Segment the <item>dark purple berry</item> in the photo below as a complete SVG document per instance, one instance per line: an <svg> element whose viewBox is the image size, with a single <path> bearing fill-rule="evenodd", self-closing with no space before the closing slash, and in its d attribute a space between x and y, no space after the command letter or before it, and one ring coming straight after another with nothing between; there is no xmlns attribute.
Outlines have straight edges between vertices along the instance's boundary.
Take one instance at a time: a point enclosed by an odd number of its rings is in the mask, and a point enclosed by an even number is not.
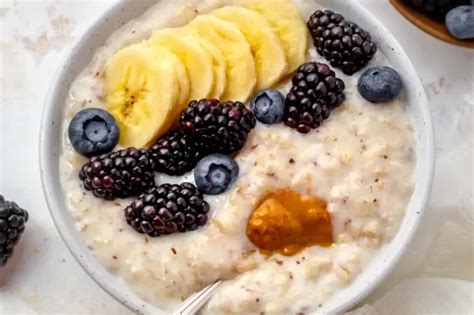
<svg viewBox="0 0 474 315"><path fill-rule="evenodd" d="M314 62L309 62L300 66L292 79L293 85L286 98L286 105L284 118L285 124L301 133L307 133L312 129L318 128L325 119L329 118L331 110L340 105L345 99L344 90L345 86L343 81L335 76L335 73L328 65Z"/></svg>
<svg viewBox="0 0 474 315"><path fill-rule="evenodd" d="M189 183L183 183L179 185L174 185L164 184L158 187L151 188L147 192L142 194L127 207L124 210L124 216L129 225L138 232L146 234L153 237L180 232L185 232L194 230L206 223L208 219L209 204L203 200L203 196L193 184Z"/></svg>
<svg viewBox="0 0 474 315"><path fill-rule="evenodd" d="M0 268L6 265L7 261L12 257L14 248L18 242L25 228L25 224L28 220L29 216L27 211L21 208L15 202L6 201L2 195L0 195Z"/></svg>
<svg viewBox="0 0 474 315"><path fill-rule="evenodd" d="M206 148L207 153L223 153L227 154L236 152L244 146L249 133L256 126L256 121L252 112L246 108L244 104L239 102L224 102L222 103L217 100L211 99L202 99L204 100L190 102L187 108L182 111L180 117L180 127L186 132L192 133L194 137L198 138Z"/></svg>
<svg viewBox="0 0 474 315"><path fill-rule="evenodd" d="M147 151L143 149L139 150L132 148L122 150L94 157L88 160L82 167L79 173L79 177L83 183L85 189L93 192L96 197L108 200L112 200L116 198L126 198L137 195L155 185L152 162Z"/></svg>
<svg viewBox="0 0 474 315"><path fill-rule="evenodd" d="M309 18L307 23L317 51L320 55L325 57L330 62L331 66L339 68L347 75L351 75L366 66L376 52L377 48L375 42L372 41L370 34L354 23L346 21L342 15L333 12L329 10L324 11L318 10Z"/></svg>
<svg viewBox="0 0 474 315"><path fill-rule="evenodd" d="M150 157L153 162L155 171L172 175L182 175L187 172L192 170L200 159L207 154L209 150L205 144L200 140L199 136L193 134L189 132L178 131L169 133L160 138L149 150Z"/></svg>

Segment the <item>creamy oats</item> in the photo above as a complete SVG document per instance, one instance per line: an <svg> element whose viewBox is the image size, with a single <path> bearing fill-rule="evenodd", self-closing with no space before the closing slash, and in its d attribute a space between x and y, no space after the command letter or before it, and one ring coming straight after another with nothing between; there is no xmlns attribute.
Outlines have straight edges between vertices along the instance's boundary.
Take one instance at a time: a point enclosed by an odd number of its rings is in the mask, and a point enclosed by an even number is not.
<svg viewBox="0 0 474 315"><path fill-rule="evenodd" d="M349 77L336 70L337 75L345 81L347 99L343 105L332 111L331 116L321 127L305 135L298 133L282 124L269 126L259 124L251 133L245 146L236 159L240 167L240 174L234 186L226 193L216 196L205 196L211 207L209 223L196 231L153 238L136 233L126 222L123 216L123 208L130 203L131 199L110 202L98 199L82 188L77 172L86 160L75 152L67 138L67 127L72 116L81 109L87 107L104 107L104 64L109 57L120 48L148 37L151 30L184 24L200 13L233 1L164 1L151 9L142 17L127 24L110 37L106 45L98 49L95 58L73 84L64 114L62 148L60 163L60 180L68 206L87 245L108 269L124 279L144 299L169 311L189 295L218 279L226 280L205 308L203 313L255 313L290 314L317 310L332 294L350 284L364 268L373 255L396 234L413 191L414 153L415 139L403 99L382 105L369 104L356 91L357 75ZM248 217L263 196L276 188L288 188L326 200L333 225L334 244L329 247L310 247L293 256L274 255L270 257L263 256L247 238L245 233ZM320 6L302 0L295 0L305 19ZM157 183L193 181L191 175L175 178L157 174ZM380 50L373 59L371 64L388 64ZM309 59L325 62L311 47ZM285 92L290 88L288 82L280 88Z"/></svg>

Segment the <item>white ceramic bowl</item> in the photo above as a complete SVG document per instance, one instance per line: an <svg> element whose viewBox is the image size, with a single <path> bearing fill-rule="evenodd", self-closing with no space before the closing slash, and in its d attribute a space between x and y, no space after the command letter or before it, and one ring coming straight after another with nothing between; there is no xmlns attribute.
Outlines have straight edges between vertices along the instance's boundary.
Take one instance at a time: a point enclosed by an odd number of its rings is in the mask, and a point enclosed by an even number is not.
<svg viewBox="0 0 474 315"><path fill-rule="evenodd" d="M61 126L64 108L71 84L78 75L90 62L96 49L104 44L108 37L124 23L139 16L158 0L148 0L134 1L130 0L120 2L109 10L84 34L63 64L52 86L43 115L40 136L40 154L41 174L44 192L52 216L59 232L72 253L87 273L105 290L119 301L138 313L164 314L164 311L146 302L139 297L117 276L108 272L85 246L80 234L76 230L73 219L68 210L59 183L59 165ZM379 48L387 57L389 61L399 72L404 82L406 101L410 118L415 129L416 141L416 185L400 229L394 239L380 250L371 262L350 286L335 294L319 312L323 314L337 314L352 307L371 292L394 267L410 241L419 224L431 187L434 160L433 145L433 133L427 99L421 83L414 68L403 49L381 22L356 2L344 1L314 0L329 8L341 13L363 27L371 33Z"/></svg>

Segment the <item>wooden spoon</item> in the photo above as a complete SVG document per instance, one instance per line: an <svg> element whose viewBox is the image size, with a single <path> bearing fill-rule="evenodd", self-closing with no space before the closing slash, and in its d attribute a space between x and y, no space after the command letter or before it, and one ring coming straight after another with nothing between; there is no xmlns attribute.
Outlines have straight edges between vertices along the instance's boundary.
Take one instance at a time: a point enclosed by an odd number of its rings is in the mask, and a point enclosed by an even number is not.
<svg viewBox="0 0 474 315"><path fill-rule="evenodd" d="M390 0L391 4L409 21L416 26L425 32L439 39L448 43L463 47L470 48L474 48L474 40L460 40L452 36L448 31L443 23L430 18L422 13L412 8L401 0Z"/></svg>

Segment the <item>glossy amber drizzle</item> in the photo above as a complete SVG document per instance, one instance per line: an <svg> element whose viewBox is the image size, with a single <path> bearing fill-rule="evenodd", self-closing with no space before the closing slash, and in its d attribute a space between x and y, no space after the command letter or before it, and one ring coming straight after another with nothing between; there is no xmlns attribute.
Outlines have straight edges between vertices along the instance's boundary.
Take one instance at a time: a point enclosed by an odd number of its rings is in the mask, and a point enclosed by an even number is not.
<svg viewBox="0 0 474 315"><path fill-rule="evenodd" d="M280 253L288 256L293 255L307 247L316 245L325 246L329 246L333 243L331 222L326 202L316 197L301 194L288 189L281 189L267 195L260 203L252 213L248 221L246 233L250 241L261 250L262 253L269 255L276 253Z"/></svg>

